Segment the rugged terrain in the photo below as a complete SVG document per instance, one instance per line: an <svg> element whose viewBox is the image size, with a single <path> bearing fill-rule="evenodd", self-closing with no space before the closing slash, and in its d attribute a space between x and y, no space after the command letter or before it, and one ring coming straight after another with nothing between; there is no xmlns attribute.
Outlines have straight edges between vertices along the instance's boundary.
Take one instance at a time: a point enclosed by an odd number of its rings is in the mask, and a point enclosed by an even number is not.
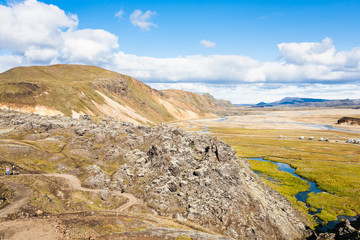
<svg viewBox="0 0 360 240"><path fill-rule="evenodd" d="M342 118L338 120L337 124L341 124L356 125L360 125L360 118L348 117L342 117Z"/></svg>
<svg viewBox="0 0 360 240"><path fill-rule="evenodd" d="M71 117L77 117L82 114L87 114L97 116L110 116L119 120L123 120L135 123L150 124L183 119L192 119L216 116L216 112L223 112L228 107L233 107L230 102L216 100L210 94L204 95L176 90L158 91L131 77L93 66L77 65L53 65L49 66L17 67L0 74L0 108L47 115L54 115L59 114Z"/></svg>
<svg viewBox="0 0 360 240"><path fill-rule="evenodd" d="M21 175L2 177L2 182L6 185L8 181L24 185L31 190L33 195L24 206L8 216L3 223L7 226L11 226L10 220L28 216L38 218L57 216L57 233L76 234L81 235L87 225L93 226L100 233L115 239L126 236L130 239L157 239L166 237L170 239L224 239L228 238L243 239L303 239L308 232L306 228L306 219L296 211L287 199L266 185L251 171L247 160L237 158L234 151L228 145L216 138L206 134L185 132L178 128L161 125L152 127L144 126L135 126L131 123L119 122L112 118L100 118L87 115L76 119L58 115L51 117L5 111L0 114L0 141L1 169L14 164ZM81 187L68 181L69 173L73 178L80 179ZM118 214L125 202L132 202ZM48 175L57 172L60 176Z"/></svg>

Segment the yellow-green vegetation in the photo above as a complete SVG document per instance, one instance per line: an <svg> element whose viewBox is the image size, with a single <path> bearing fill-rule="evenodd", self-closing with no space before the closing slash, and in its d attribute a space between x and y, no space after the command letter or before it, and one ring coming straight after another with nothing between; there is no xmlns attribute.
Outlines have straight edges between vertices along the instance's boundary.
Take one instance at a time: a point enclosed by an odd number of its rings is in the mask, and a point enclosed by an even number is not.
<svg viewBox="0 0 360 240"><path fill-rule="evenodd" d="M247 129L237 128L227 128L213 127L208 130L233 147L237 152L238 156L243 157L261 157L273 161L286 163L296 169L296 173L307 179L317 183L319 188L327 192L326 194L318 194L309 198L308 203L311 207L322 208L322 212L316 215L326 222L335 219L337 215L353 215L360 214L360 145L346 144L345 140L351 138L357 138L359 134L348 132L317 130ZM286 196L296 205L302 204L291 199L296 191L300 192L299 185L294 185L294 190L289 190L288 186L294 183L290 180L285 178L270 165L265 162L255 163L251 161L252 168L261 172L281 182L280 183L264 180L271 186ZM316 139L322 138L329 138L330 142L304 139L300 141L299 136L312 136ZM288 139L281 139L278 135L286 135Z"/></svg>
<svg viewBox="0 0 360 240"><path fill-rule="evenodd" d="M0 182L0 209L7 205L11 199L12 198L12 194L13 194L11 189L7 187L6 186L6 185Z"/></svg>
<svg viewBox="0 0 360 240"><path fill-rule="evenodd" d="M108 210L115 209L126 203L127 199L119 196L113 197L108 201L102 201L98 193L74 190L61 178L56 177L38 176L24 176L20 175L11 179L14 181L21 182L32 188L33 196L30 201L29 205L37 209L41 209L42 211L54 214L87 210Z"/></svg>
<svg viewBox="0 0 360 240"><path fill-rule="evenodd" d="M151 214L127 213L117 214L113 212L96 212L89 215L85 215L82 213L67 215L69 214L63 214L63 225L68 226L69 235L70 239L83 239L87 236L95 237L96 235L99 239L100 235L101 235L108 239L127 238L138 239L137 237L142 236L139 238L144 239L148 236L149 238L154 237L154 233L158 233L156 236L160 239L164 239L168 238L182 240L193 239L187 236L183 231L184 230L198 231L200 233L214 234L214 235L219 237L220 235L193 223L187 221L185 222L178 221L173 219L159 216L155 216ZM169 232L162 233L167 228ZM173 235L170 238L169 233ZM177 230L182 230L178 232Z"/></svg>
<svg viewBox="0 0 360 240"><path fill-rule="evenodd" d="M274 180L269 180L265 177L263 177L267 183L280 192L286 195L295 196L299 192L305 191L309 190L309 186L306 181L300 179L294 176L290 173L285 172L278 170L278 167L273 163L253 160L249 160L252 170L260 172L272 178Z"/></svg>
<svg viewBox="0 0 360 240"><path fill-rule="evenodd" d="M359 212L359 208L360 196L349 197L347 196L338 196L323 192L325 193L319 193L315 195L313 193L309 194L308 202L311 206L322 209L321 213L317 216L326 221L336 220L338 215L343 215L356 216Z"/></svg>
<svg viewBox="0 0 360 240"><path fill-rule="evenodd" d="M192 240L192 238L185 236L179 236L175 238L177 239L175 240Z"/></svg>
<svg viewBox="0 0 360 240"><path fill-rule="evenodd" d="M17 67L0 74L0 104L3 104L13 109L18 109L29 110L39 106L46 107L46 111L54 113L61 113L67 116L71 116L76 113L79 114L89 114L97 116L110 116L122 119L132 119L142 124L165 122L176 120L183 117L190 113L194 115L205 116L209 113L214 112L215 101L199 94L182 91L178 91L174 94L171 90L161 92L151 88L147 85L131 77L97 67L93 66L77 65L53 65L49 66ZM166 101L169 107L164 107ZM210 114L207 116L215 116Z"/></svg>
<svg viewBox="0 0 360 240"><path fill-rule="evenodd" d="M297 193L309 190L309 186L307 182L296 177L289 173L281 171L278 168L274 163L254 160L249 160L252 170L256 171L261 173L261 177L265 183L267 183L269 186L283 194L295 206L313 223L312 217L308 215L308 210L305 203L299 201L294 197Z"/></svg>

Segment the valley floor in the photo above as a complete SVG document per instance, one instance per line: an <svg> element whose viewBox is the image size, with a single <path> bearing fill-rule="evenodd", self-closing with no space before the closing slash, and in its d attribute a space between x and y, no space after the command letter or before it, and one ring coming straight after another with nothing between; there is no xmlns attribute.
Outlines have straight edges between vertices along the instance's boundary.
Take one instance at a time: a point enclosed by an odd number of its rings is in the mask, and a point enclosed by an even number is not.
<svg viewBox="0 0 360 240"><path fill-rule="evenodd" d="M236 150L238 156L243 158L260 157L276 162L286 163L296 169L296 173L303 177L316 183L324 193L310 194L306 206L295 198L296 194L309 188L306 182L297 181L290 173L285 173L278 170L275 164L249 160L253 169L261 173L263 180L270 186L284 195L300 210L310 219L314 218L307 213L320 208L321 212L316 213L316 217L325 222L336 220L339 215L347 215L354 216L360 214L360 145L347 143L349 139L355 140L360 138L360 126L352 125L337 125L337 120L345 116L354 117L360 117L360 109L325 109L303 110L249 110L241 111L239 116L226 116L220 118L183 121L170 123L171 125L183 128L188 131L197 131L208 132L226 142ZM268 179L275 179L275 182Z"/></svg>

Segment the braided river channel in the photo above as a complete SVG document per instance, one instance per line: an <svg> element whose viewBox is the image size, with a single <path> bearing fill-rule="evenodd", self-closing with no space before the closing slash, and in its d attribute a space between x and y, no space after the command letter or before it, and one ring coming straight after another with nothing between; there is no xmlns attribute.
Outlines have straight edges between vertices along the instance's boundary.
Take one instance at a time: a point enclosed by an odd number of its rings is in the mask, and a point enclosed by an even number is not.
<svg viewBox="0 0 360 240"><path fill-rule="evenodd" d="M310 188L308 191L300 192L297 194L295 196L297 200L305 203L309 210L309 214L314 216L318 224L319 224L317 229L324 232L335 227L335 225L341 221L341 219L347 219L350 221L354 221L360 216L351 217L353 216L338 216L338 220L334 221L331 221L326 224L325 224L319 219L315 216L315 214L320 213L322 209L316 209L316 212L311 212L310 210L310 206L307 204L308 194L311 193L317 194L318 193L324 192L317 187L316 183L315 183L304 178L295 173L296 169L290 167L290 165L283 163L275 162L263 159L264 158L247 158L252 160L270 162L278 166L278 169L281 171L287 172L300 179L305 181L309 184ZM277 181L277 180L270 178L267 177L268 180L273 181ZM260 172L254 171L257 175L262 175Z"/></svg>

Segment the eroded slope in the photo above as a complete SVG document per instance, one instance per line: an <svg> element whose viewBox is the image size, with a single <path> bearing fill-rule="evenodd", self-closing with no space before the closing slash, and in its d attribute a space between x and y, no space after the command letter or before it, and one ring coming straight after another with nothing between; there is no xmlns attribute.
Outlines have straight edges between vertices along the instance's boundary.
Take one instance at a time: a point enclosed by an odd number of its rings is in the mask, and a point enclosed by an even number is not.
<svg viewBox="0 0 360 240"><path fill-rule="evenodd" d="M121 120L129 121L136 124L143 123L156 123L184 119L192 119L215 116L215 111L225 109L227 105L217 105L215 109L210 106L216 106L217 100L197 94L182 91L176 98L151 88L147 85L131 77L93 66L77 65L54 65L50 66L17 67L0 74L0 107L3 108L46 115L55 115L59 114L77 118L80 114L88 114L98 116L109 116ZM196 101L188 101L190 94Z"/></svg>

